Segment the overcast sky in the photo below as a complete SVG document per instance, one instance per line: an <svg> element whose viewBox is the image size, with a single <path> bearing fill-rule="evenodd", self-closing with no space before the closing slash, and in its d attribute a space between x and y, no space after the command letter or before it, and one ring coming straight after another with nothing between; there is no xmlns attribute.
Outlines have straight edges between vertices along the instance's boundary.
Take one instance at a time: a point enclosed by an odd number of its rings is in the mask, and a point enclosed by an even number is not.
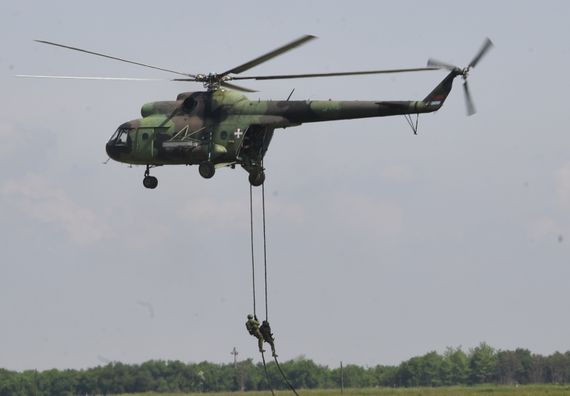
<svg viewBox="0 0 570 396"><path fill-rule="evenodd" d="M302 355L335 368L341 361L363 365L396 364L411 357L451 346L475 347L482 340L499 349L527 348L541 354L570 350L570 138L568 124L568 71L570 67L570 4L566 1L307 2L229 1L99 1L95 2L6 0L0 3L0 166L3 176L0 180L0 367L17 370L90 367L112 361L136 363L151 359L229 362L233 346L241 358L259 359L255 340L244 330L245 317L252 309L247 174L241 169L221 169L211 181L200 178L196 167L162 167L152 172L160 180L157 191L142 187L143 168L106 161L104 145L119 124L139 117L142 103L174 99L179 92L202 90L200 84L164 82L113 82L17 79L14 74L36 74L168 78L168 74L35 43L33 39L49 40L191 73L222 72L307 33L320 38L254 69L250 74L321 72L423 66L429 56L465 66L489 36L496 46L470 75L470 87L479 113L466 118L460 79L440 112L420 117L419 136L414 136L402 117L318 123L277 131L266 158L270 319L281 361ZM409 75L250 82L252 99L284 99L294 87L293 99L421 100L447 73L438 71ZM258 314L262 311L262 283L258 283Z"/></svg>

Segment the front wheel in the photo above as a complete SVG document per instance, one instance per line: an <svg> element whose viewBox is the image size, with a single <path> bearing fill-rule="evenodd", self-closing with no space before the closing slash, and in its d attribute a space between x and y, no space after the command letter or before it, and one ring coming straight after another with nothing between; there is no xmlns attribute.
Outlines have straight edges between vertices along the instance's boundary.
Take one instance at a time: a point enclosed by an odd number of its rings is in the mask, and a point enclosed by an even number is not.
<svg viewBox="0 0 570 396"><path fill-rule="evenodd" d="M215 167L213 163L208 161L205 161L199 164L199 172L202 177L208 179L213 177L215 173Z"/></svg>

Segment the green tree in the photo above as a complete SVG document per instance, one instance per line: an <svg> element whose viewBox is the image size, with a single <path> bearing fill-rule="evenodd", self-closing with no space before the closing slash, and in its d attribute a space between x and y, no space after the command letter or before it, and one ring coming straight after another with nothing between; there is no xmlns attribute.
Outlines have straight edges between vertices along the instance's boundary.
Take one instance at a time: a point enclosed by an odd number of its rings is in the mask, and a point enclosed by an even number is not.
<svg viewBox="0 0 570 396"><path fill-rule="evenodd" d="M570 380L570 356L567 356L557 351L553 354L547 357L545 361L546 375L546 381L555 384L563 384Z"/></svg>
<svg viewBox="0 0 570 396"><path fill-rule="evenodd" d="M348 364L343 367L342 373L344 386L348 388L358 388L375 386L377 382L374 369L368 369L352 364ZM335 388L340 388L341 384L341 372L340 367L336 369L332 370L332 378Z"/></svg>
<svg viewBox="0 0 570 396"><path fill-rule="evenodd" d="M516 371L515 376L515 380L520 384L528 384L530 381L530 373L533 364L533 360L531 352L526 349L518 348L514 351L520 363Z"/></svg>
<svg viewBox="0 0 570 396"><path fill-rule="evenodd" d="M448 347L444 353L444 359L447 370L444 373L443 381L445 385L456 385L467 384L469 376L469 357L464 353L460 347L456 348Z"/></svg>
<svg viewBox="0 0 570 396"><path fill-rule="evenodd" d="M471 350L469 358L470 377L469 379L471 384L478 384L491 383L495 381L496 354L494 349L487 344L483 342Z"/></svg>
<svg viewBox="0 0 570 396"><path fill-rule="evenodd" d="M522 366L515 352L511 351L498 351L496 358L496 366L495 373L496 379L499 384L513 384L516 382L515 377L516 373L522 369Z"/></svg>
<svg viewBox="0 0 570 396"><path fill-rule="evenodd" d="M434 351L420 357L419 376L419 384L422 386L441 386L443 383L442 379L442 375L446 368L444 365L444 360L442 356Z"/></svg>
<svg viewBox="0 0 570 396"><path fill-rule="evenodd" d="M377 365L373 370L372 374L375 378L375 382L374 386L394 387L397 382L397 376L398 368L393 366Z"/></svg>
<svg viewBox="0 0 570 396"><path fill-rule="evenodd" d="M396 382L398 386L409 387L414 387L419 386L420 380L420 369L421 363L419 357L415 357L403 362L399 365L396 377L397 381Z"/></svg>
<svg viewBox="0 0 570 396"><path fill-rule="evenodd" d="M533 354L531 357L531 363L528 374L529 376L529 383L536 384L543 383L547 383L546 374L546 359L543 355Z"/></svg>
<svg viewBox="0 0 570 396"><path fill-rule="evenodd" d="M311 360L303 358L292 360L281 364L281 367L285 375L294 388L300 388L311 389L319 387L322 384L326 382L326 375L324 374L325 368L316 364Z"/></svg>

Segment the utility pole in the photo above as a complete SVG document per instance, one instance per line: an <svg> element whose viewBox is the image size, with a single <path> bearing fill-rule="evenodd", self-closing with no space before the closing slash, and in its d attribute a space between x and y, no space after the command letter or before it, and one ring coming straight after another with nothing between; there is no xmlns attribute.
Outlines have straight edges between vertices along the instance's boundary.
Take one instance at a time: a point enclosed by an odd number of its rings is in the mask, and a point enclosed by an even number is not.
<svg viewBox="0 0 570 396"><path fill-rule="evenodd" d="M341 360L340 364L341 380L341 394L345 393L344 392L344 378L343 367L343 363Z"/></svg>
<svg viewBox="0 0 570 396"><path fill-rule="evenodd" d="M237 347L234 347L231 353L234 357L234 369L238 368L237 367L237 356L239 353L236 348Z"/></svg>
<svg viewBox="0 0 570 396"><path fill-rule="evenodd" d="M234 358L234 370L236 381L236 383L241 391L244 391L244 385L243 376L241 371L240 369L238 373L237 360L237 356L239 353L236 348L235 346L230 353Z"/></svg>

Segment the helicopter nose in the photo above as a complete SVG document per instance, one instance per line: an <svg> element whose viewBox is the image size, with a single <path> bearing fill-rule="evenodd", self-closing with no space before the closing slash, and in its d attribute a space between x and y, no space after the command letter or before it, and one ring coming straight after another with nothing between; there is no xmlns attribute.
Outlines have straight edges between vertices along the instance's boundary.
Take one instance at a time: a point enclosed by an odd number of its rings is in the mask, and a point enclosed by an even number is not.
<svg viewBox="0 0 570 396"><path fill-rule="evenodd" d="M109 141L106 145L106 152L109 157L114 160L117 160L120 152L120 148L115 145L114 143L110 142Z"/></svg>
<svg viewBox="0 0 570 396"><path fill-rule="evenodd" d="M129 144L120 143L116 141L109 141L106 145L106 152L110 158L117 161L122 162L127 158L129 153L130 153L131 149Z"/></svg>

